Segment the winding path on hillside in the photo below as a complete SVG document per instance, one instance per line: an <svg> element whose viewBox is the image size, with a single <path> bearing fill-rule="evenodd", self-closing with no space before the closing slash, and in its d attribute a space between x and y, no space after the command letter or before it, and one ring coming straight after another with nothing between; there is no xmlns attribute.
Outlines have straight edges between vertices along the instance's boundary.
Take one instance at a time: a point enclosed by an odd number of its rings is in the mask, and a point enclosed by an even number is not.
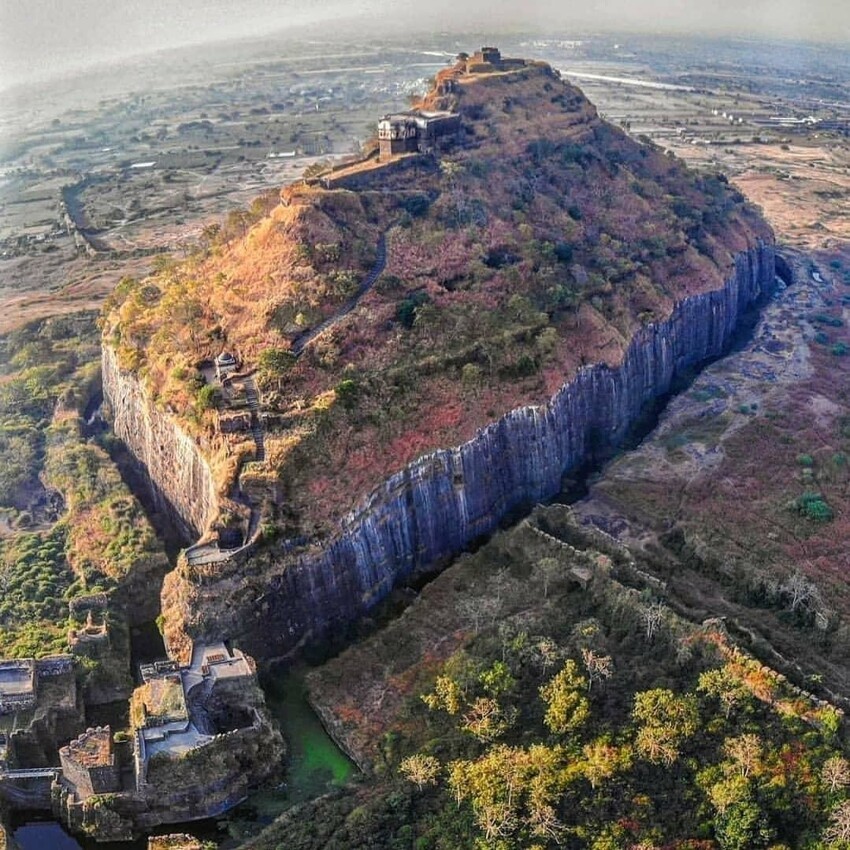
<svg viewBox="0 0 850 850"><path fill-rule="evenodd" d="M387 258L386 231L380 235L376 248L376 257L372 268L363 279L355 292L336 312L314 328L301 334L294 340L290 350L296 357L300 356L306 346L315 338L330 328L355 308L361 299L373 286L385 269ZM256 448L254 462L265 462L265 434L259 412L259 394L253 374L245 378L246 398L251 415L251 432ZM246 537L246 545L252 545L259 530L260 510L242 497L250 508L249 528ZM239 490L241 496L241 486Z"/></svg>
<svg viewBox="0 0 850 850"><path fill-rule="evenodd" d="M363 279L354 295L349 298L336 312L315 327L300 334L293 340L290 350L296 357L300 356L307 345L324 332L330 328L355 308L361 299L373 286L385 269L387 258L386 231L380 235L377 246L375 263L370 271Z"/></svg>
<svg viewBox="0 0 850 850"><path fill-rule="evenodd" d="M360 283L355 293L333 314L318 325L295 338L289 350L298 358L310 342L330 328L354 309L362 298L374 285L385 269L387 258L386 231L380 235L377 245L375 261L372 268ZM248 530L242 546L230 549L221 549L216 540L196 544L184 550L188 563L194 567L227 561L253 544L258 534L261 515L259 509L249 501L238 484L234 499L248 506L250 510ZM247 404L251 415L251 434L256 447L254 461L262 463L265 459L265 435L259 412L259 392L253 375L248 375L244 380ZM241 467L236 480L241 477Z"/></svg>

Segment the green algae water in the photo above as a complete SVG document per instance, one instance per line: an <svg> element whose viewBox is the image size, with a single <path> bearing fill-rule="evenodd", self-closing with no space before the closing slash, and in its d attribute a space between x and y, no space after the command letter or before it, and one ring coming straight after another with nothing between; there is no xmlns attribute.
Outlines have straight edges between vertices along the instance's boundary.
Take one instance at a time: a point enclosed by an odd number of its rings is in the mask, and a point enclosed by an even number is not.
<svg viewBox="0 0 850 850"><path fill-rule="evenodd" d="M320 720L307 701L305 694L304 677L306 670L268 671L260 677L269 711L278 723L286 739L287 749L283 783L276 788L255 792L227 817L227 831L233 838L241 838L256 834L258 828L272 822L275 818L294 805L310 800L344 784L356 774L357 768L339 748L325 730Z"/></svg>
<svg viewBox="0 0 850 850"><path fill-rule="evenodd" d="M303 671L290 671L282 675L269 675L263 683L269 709L280 725L289 747L286 781L288 801L290 805L318 796L333 787L345 784L356 773L356 767L340 749L326 731L318 717L308 703L305 694Z"/></svg>

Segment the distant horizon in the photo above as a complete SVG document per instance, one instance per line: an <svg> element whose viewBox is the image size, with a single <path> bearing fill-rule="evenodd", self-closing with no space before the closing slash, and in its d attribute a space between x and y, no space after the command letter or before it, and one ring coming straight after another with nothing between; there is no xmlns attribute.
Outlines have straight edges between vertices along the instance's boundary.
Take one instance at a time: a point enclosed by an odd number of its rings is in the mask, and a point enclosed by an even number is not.
<svg viewBox="0 0 850 850"><path fill-rule="evenodd" d="M583 11L565 14L545 0L527 0L521 13L508 0L493 0L480 15L473 11L479 4L473 1L459 14L449 0L432 0L431 16L436 27L424 27L421 15L411 15L403 8L385 9L390 0L329 0L318 13L303 0L204 0L184 0L176 10L170 0L151 0L143 5L131 0L114 0L105 8L101 0L75 0L73 18L56 23L58 0L31 0L26 4L7 4L0 11L0 91L54 81L112 65L145 60L167 51L175 53L247 42L274 41L322 32L332 42L340 38L422 36L432 32L435 38L459 36L481 30L493 33L560 36L606 35L778 41L827 46L850 41L850 12L837 0L751 0L719 0L708 17L702 10L686 12L676 0L648 0L632 3L616 0L601 4L590 0ZM769 6L771 13L759 18L759 10Z"/></svg>

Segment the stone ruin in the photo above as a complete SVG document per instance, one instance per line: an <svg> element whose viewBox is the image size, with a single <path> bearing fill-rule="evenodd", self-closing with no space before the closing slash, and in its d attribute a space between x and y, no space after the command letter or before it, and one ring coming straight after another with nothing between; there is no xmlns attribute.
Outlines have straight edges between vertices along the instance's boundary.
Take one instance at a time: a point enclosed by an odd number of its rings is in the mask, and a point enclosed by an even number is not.
<svg viewBox="0 0 850 850"><path fill-rule="evenodd" d="M69 647L74 655L98 658L104 655L109 651L110 643L107 615L107 599L106 594L94 594L78 600L73 600L68 606L72 617L78 618L85 614L85 623L80 626L73 626L69 629L68 638Z"/></svg>
<svg viewBox="0 0 850 850"><path fill-rule="evenodd" d="M96 794L114 793L121 790L120 770L113 743L111 729L108 725L88 729L59 750L60 762L62 771L60 780L77 801L82 801Z"/></svg>

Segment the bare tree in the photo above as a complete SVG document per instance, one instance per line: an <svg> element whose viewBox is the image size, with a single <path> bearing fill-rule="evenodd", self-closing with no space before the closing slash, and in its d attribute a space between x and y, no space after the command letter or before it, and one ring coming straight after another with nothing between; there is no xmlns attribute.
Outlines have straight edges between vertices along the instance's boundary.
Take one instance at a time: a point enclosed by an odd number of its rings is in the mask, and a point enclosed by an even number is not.
<svg viewBox="0 0 850 850"><path fill-rule="evenodd" d="M581 653L583 662L588 675L588 691L590 691L594 682L603 682L608 679L613 675L613 661L611 657L602 655L591 649L582 648Z"/></svg>
<svg viewBox="0 0 850 850"><path fill-rule="evenodd" d="M416 754L403 760L399 766L400 772L411 782L417 785L420 792L427 785L435 784L441 768L439 761L432 756L421 754Z"/></svg>
<svg viewBox="0 0 850 850"><path fill-rule="evenodd" d="M495 593L495 598L493 601L499 606L511 581L509 569L505 567L498 570L490 581L490 583Z"/></svg>
<svg viewBox="0 0 850 850"><path fill-rule="evenodd" d="M788 600L791 612L796 612L799 608L804 606L808 607L810 602L815 604L821 600L816 585L802 573L798 569L781 584L779 590Z"/></svg>
<svg viewBox="0 0 850 850"><path fill-rule="evenodd" d="M824 763L821 773L821 778L832 794L850 785L850 763L844 758L840 756L833 756Z"/></svg>
<svg viewBox="0 0 850 850"><path fill-rule="evenodd" d="M508 805L493 803L482 807L476 812L476 818L487 840L492 842L497 839L510 837L518 826L518 819Z"/></svg>
<svg viewBox="0 0 850 850"><path fill-rule="evenodd" d="M830 844L840 845L844 842L850 841L850 800L846 800L837 806L833 811L830 818L830 824L824 834L825 841Z"/></svg>
<svg viewBox="0 0 850 850"><path fill-rule="evenodd" d="M747 733L734 738L727 739L724 748L728 757L735 762L742 777L748 778L752 772L757 771L761 763L763 749L761 740L758 735Z"/></svg>
<svg viewBox="0 0 850 850"><path fill-rule="evenodd" d="M559 844L566 830L565 826L557 817L556 810L549 804L532 804L532 808L529 822L532 827L532 835L552 840Z"/></svg>
<svg viewBox="0 0 850 850"><path fill-rule="evenodd" d="M553 666L560 661L563 655L561 648L552 639L545 637L541 637L533 646L535 659L540 665L545 673Z"/></svg>
<svg viewBox="0 0 850 850"><path fill-rule="evenodd" d="M488 597L468 597L460 601L457 606L457 610L468 623L476 634L485 623L494 621L501 608L499 601Z"/></svg>
<svg viewBox="0 0 850 850"><path fill-rule="evenodd" d="M647 606L643 607L640 612L641 618L644 624L646 637L649 642L652 642L663 622L667 608L662 602L655 602Z"/></svg>
<svg viewBox="0 0 850 850"><path fill-rule="evenodd" d="M542 578L544 594L544 598L548 598L548 594L551 583L564 573L564 569L556 558L549 557L545 557L538 562L536 568Z"/></svg>
<svg viewBox="0 0 850 850"><path fill-rule="evenodd" d="M515 642L519 636L516 632L513 625L510 621L501 621L497 630L501 646L501 661L506 662L509 654L514 646Z"/></svg>
<svg viewBox="0 0 850 850"><path fill-rule="evenodd" d="M475 736L479 741L490 742L501 736L511 726L511 718L503 712L497 700L485 697L481 697L474 700L466 714L464 714L462 728Z"/></svg>

